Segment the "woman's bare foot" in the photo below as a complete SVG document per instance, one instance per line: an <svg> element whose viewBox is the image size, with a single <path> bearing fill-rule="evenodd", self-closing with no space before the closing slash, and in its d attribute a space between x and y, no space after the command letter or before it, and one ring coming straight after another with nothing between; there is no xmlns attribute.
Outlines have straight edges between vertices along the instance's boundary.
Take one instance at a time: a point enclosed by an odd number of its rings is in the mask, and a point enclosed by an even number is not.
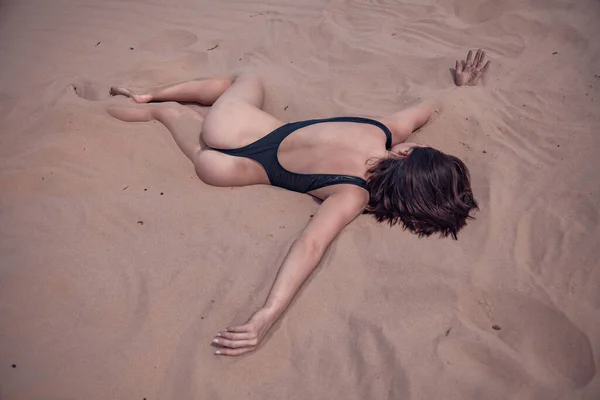
<svg viewBox="0 0 600 400"><path fill-rule="evenodd" d="M147 103L152 101L152 94L135 94L130 90L126 88L117 86L112 86L110 89L110 94L114 96L117 95L122 95L128 97L132 99L137 103Z"/></svg>

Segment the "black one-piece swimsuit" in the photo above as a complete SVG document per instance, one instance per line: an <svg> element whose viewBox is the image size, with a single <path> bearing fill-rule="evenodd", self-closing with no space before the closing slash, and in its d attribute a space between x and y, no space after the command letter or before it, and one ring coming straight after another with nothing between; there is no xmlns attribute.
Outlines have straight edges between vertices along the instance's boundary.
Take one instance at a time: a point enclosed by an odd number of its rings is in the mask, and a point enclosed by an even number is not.
<svg viewBox="0 0 600 400"><path fill-rule="evenodd" d="M386 136L386 148L390 149L392 142L392 135L390 131L385 125L378 121L366 118L356 117L337 117L333 118L308 120L290 123L281 126L262 138L246 146L236 149L213 149L225 154L253 159L263 166L272 185L298 192L305 193L328 186L339 184L352 184L366 189L367 185L365 180L359 177L346 175L324 174L301 174L288 171L280 164L277 156L279 146L285 138L295 131L306 126L327 122L349 122L369 124L374 125L382 129Z"/></svg>

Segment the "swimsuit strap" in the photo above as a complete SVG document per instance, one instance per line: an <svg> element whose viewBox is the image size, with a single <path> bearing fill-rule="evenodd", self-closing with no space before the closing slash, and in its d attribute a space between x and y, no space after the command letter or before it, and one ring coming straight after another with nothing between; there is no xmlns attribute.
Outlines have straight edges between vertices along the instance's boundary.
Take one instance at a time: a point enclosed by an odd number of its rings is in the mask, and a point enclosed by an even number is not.
<svg viewBox="0 0 600 400"><path fill-rule="evenodd" d="M294 125L299 124L295 129L296 130L302 127L315 124L329 122L349 122L367 124L373 125L379 128L383 131L386 136L386 149L390 149L392 145L392 134L388 127L382 123L376 120L368 118L360 117L347 117L337 117L322 119L317 119L302 121L294 123Z"/></svg>

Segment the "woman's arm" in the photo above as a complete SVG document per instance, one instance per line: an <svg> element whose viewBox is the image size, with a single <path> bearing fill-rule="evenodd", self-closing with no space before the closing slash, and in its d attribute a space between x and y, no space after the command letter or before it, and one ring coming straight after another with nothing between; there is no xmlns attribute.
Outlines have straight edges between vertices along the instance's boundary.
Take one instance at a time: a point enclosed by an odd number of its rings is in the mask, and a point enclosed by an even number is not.
<svg viewBox="0 0 600 400"><path fill-rule="evenodd" d="M389 128L392 133L392 145L399 144L405 142L411 133L420 128L429 120L436 108L432 102L426 102L398 112L380 120L384 124Z"/></svg>
<svg viewBox="0 0 600 400"><path fill-rule="evenodd" d="M326 250L342 229L362 212L368 200L368 194L359 188L352 189L331 196L325 200L301 234L294 242L281 266L264 306L253 315L246 324L228 328L224 331L218 333L213 342L223 347L214 354L227 355L239 355L255 350L264 336L285 310L302 285L319 263Z"/></svg>

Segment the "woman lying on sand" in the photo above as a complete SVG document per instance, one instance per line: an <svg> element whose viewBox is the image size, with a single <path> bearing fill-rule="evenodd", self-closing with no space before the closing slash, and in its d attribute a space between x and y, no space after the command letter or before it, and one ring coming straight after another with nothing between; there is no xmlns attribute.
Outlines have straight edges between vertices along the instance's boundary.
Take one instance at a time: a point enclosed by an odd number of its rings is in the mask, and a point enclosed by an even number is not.
<svg viewBox="0 0 600 400"><path fill-rule="evenodd" d="M374 119L345 117L303 121L286 124L262 110L264 91L260 79L254 76L242 76L195 80L156 88L137 94L126 88L111 87L111 94L128 96L137 103L163 102L159 103L108 107L109 114L123 121L134 122L158 120L168 128L179 147L194 164L198 176L205 183L216 186L272 185L311 195L322 200L322 204L289 250L263 307L252 315L246 324L228 328L218 333L213 341L221 347L214 354L240 355L256 349L267 332L284 311L303 283L319 263L327 248L344 227L363 212L371 214L380 222L399 223L406 229L420 236L428 236L436 233L456 239L458 231L466 224L470 211L478 207L471 190L468 169L461 160L430 147L406 142L409 135L428 121L434 111L431 104L418 105L383 118ZM478 50L474 58L470 50L465 64L456 62L455 82L457 86L476 84L491 62L484 63L485 52ZM202 105L197 112L176 102L194 102Z"/></svg>

